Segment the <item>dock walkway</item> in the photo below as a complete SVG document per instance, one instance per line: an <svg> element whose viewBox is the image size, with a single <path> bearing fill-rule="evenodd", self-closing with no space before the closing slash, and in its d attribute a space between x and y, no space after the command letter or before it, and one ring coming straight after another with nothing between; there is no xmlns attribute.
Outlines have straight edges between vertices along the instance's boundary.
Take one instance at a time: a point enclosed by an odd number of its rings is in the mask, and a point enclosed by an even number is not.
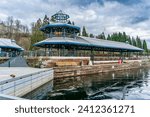
<svg viewBox="0 0 150 117"><path fill-rule="evenodd" d="M26 67L0 67L0 94L5 94L5 95L21 97L30 92L41 86L46 83L52 80L53 78L53 70L52 68L46 69L42 69Z"/></svg>

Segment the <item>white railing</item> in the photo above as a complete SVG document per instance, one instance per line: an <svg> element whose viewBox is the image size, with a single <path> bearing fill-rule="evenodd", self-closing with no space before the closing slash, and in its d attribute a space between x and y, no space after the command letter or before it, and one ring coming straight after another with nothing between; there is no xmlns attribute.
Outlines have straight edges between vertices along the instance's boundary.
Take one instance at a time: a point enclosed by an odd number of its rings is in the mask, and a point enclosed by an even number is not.
<svg viewBox="0 0 150 117"><path fill-rule="evenodd" d="M0 93L3 94L9 95L12 96L18 96L20 97L30 92L44 84L53 79L53 69L50 69L46 70L34 73L28 75L20 76L22 77L13 78L8 80L2 81L0 83Z"/></svg>
<svg viewBox="0 0 150 117"><path fill-rule="evenodd" d="M0 100L28 100L26 99L13 96L6 95L4 94L0 94Z"/></svg>

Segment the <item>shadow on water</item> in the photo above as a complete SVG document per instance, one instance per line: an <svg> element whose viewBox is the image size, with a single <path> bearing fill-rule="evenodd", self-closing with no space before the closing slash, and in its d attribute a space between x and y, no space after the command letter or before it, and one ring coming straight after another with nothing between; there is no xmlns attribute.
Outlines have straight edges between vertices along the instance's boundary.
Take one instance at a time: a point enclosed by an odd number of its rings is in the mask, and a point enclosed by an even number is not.
<svg viewBox="0 0 150 117"><path fill-rule="evenodd" d="M27 94L22 97L22 98L36 100L43 99L44 96L47 95L48 92L52 90L53 86L53 81L51 81L47 83L38 88Z"/></svg>
<svg viewBox="0 0 150 117"><path fill-rule="evenodd" d="M142 68L144 69L137 69L122 71L103 73L94 75L90 75L77 77L72 77L64 78L53 80L53 86L50 91L49 89L44 95L40 96L36 96L41 98L31 98L34 99L55 100L103 100L107 99L122 100L127 100L150 99L150 69Z"/></svg>

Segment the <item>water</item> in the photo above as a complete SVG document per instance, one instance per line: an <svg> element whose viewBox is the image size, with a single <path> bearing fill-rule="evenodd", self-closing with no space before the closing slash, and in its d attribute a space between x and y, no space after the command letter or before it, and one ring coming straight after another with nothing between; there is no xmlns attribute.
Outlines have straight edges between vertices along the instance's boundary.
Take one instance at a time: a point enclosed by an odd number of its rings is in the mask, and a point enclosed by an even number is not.
<svg viewBox="0 0 150 117"><path fill-rule="evenodd" d="M49 100L106 100L107 99L112 100L110 99L117 100L149 100L150 98L150 68L144 68L142 69L137 69L122 71L104 73L93 75L91 75L76 77L63 78L57 79L53 81L53 87L51 91L49 90L44 96L40 97L40 99Z"/></svg>

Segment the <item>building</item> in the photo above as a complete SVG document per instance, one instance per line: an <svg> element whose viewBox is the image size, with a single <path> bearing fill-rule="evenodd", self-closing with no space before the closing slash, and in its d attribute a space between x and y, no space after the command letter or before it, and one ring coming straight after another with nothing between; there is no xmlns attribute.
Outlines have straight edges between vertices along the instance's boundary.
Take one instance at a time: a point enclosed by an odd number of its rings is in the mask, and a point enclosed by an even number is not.
<svg viewBox="0 0 150 117"><path fill-rule="evenodd" d="M0 38L0 57L14 57L20 54L20 52L24 50L23 48L16 44L15 40L4 38Z"/></svg>
<svg viewBox="0 0 150 117"><path fill-rule="evenodd" d="M126 43L111 41L100 39L93 38L80 36L76 36L78 35L80 31L80 27L76 26L69 21L69 15L66 14L61 11L60 11L58 12L52 16L52 18L54 22L50 22L39 29L44 32L47 37L48 38L44 40L34 44L34 46L45 48L45 53L49 53L50 56L54 54L54 51L52 50L57 50L58 54L56 55L61 56L77 56L79 51L87 51L91 54L89 55L93 55L93 53L98 51L115 52L120 53L121 56L123 53L134 52L140 52L144 50Z"/></svg>

